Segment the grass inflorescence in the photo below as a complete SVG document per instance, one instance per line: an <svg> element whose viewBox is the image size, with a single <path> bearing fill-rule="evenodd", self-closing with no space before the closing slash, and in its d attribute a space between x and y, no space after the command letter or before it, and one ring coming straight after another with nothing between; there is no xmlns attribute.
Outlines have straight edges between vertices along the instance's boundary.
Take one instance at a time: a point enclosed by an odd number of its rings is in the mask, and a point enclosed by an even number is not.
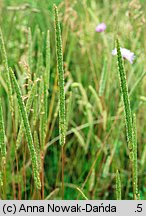
<svg viewBox="0 0 146 216"><path fill-rule="evenodd" d="M36 151L35 150L33 141L30 127L28 119L28 117L25 106L23 102L23 101L20 89L16 79L13 71L10 68L10 74L13 85L14 90L17 96L18 103L20 111L22 118L23 123L25 131L25 133L29 149L31 157L32 164L34 177L34 180L37 188L40 189L41 187L40 179L39 174L38 164Z"/></svg>
<svg viewBox="0 0 146 216"><path fill-rule="evenodd" d="M12 116L13 114L13 103L12 92L12 88L10 78L9 71L8 60L6 52L5 45L3 37L2 31L0 28L0 45L2 57L3 62L4 66L6 81L8 89L8 96L10 100L9 99L10 103L10 108L12 112Z"/></svg>
<svg viewBox="0 0 146 216"><path fill-rule="evenodd" d="M62 199L64 199L64 154L65 136L66 131L65 116L65 98L64 81L64 77L63 60L62 43L60 26L58 18L58 10L55 4L54 7L55 23L56 47L57 63L58 77L59 95L59 128L60 140L62 159Z"/></svg>
<svg viewBox="0 0 146 216"><path fill-rule="evenodd" d="M121 200L122 199L121 194L121 181L119 172L117 169L116 176L116 198L117 200Z"/></svg>
<svg viewBox="0 0 146 216"><path fill-rule="evenodd" d="M128 147L131 152L133 145L133 132L132 119L132 115L131 110L129 97L128 92L128 87L127 83L125 70L124 67L123 60L120 49L120 45L118 39L116 41L117 53L118 61L118 65L120 81L121 90L124 104L125 117L126 127L127 137Z"/></svg>

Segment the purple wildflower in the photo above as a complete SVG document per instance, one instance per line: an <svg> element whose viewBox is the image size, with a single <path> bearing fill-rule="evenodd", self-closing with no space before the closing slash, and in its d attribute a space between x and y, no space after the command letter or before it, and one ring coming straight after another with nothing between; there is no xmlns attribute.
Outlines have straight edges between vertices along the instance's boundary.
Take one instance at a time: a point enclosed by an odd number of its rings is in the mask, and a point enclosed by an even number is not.
<svg viewBox="0 0 146 216"><path fill-rule="evenodd" d="M132 64L133 64L133 59L134 61L135 57L134 53L129 50L125 48L120 48L122 57L126 59ZM117 55L117 51L116 47L113 51L112 49L112 55Z"/></svg>
<svg viewBox="0 0 146 216"><path fill-rule="evenodd" d="M101 32L105 31L106 27L106 24L104 23L100 23L96 28L96 32Z"/></svg>

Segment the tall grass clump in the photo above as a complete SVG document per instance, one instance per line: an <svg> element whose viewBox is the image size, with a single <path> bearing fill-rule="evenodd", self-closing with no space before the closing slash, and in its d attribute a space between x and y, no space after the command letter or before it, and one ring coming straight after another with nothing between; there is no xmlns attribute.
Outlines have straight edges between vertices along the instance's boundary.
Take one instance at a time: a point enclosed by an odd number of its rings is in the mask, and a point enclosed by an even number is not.
<svg viewBox="0 0 146 216"><path fill-rule="evenodd" d="M33 169L34 179L37 189L39 189L41 188L41 184L39 174L38 164L36 151L35 150L33 140L29 123L28 118L28 117L24 103L22 98L21 91L19 87L18 83L15 77L14 73L11 68L10 70L10 74L13 85L14 90L17 96L18 103L20 111L22 118L23 124L25 129L25 133L28 145L28 146L30 153L32 164Z"/></svg>
<svg viewBox="0 0 146 216"><path fill-rule="evenodd" d="M59 127L60 143L62 150L62 199L64 196L64 159L64 154L65 136L66 131L65 120L65 99L64 82L64 77L63 60L62 46L61 31L60 26L58 18L58 10L56 6L57 5L54 5L55 23L55 35L56 47L57 63L58 77L59 95Z"/></svg>

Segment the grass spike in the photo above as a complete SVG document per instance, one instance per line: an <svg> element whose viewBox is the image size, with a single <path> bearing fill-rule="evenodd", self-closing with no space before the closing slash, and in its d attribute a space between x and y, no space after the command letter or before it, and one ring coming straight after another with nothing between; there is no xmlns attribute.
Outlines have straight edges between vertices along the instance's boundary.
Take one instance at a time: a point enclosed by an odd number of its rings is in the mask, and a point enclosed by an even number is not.
<svg viewBox="0 0 146 216"><path fill-rule="evenodd" d="M126 75L124 67L123 60L121 53L120 46L118 39L116 41L117 54L118 62L118 67L119 71L120 79L121 90L123 98L124 106L125 115L126 125L127 138L128 146L128 147L131 152L133 145L133 137L132 120L132 116L131 111L130 102L128 94L128 88L126 79Z"/></svg>
<svg viewBox="0 0 146 216"><path fill-rule="evenodd" d="M31 74L32 74L33 60L32 56L33 54L33 50L32 37L31 30L29 27L28 32L28 62L30 73Z"/></svg>
<svg viewBox="0 0 146 216"><path fill-rule="evenodd" d="M38 115L37 117L38 109L38 105L37 100L38 102L37 98L38 100L38 91L39 87L38 86L38 82L36 86L34 101L33 102L33 124L35 128L36 126L37 121Z"/></svg>
<svg viewBox="0 0 146 216"><path fill-rule="evenodd" d="M37 86L37 82L34 82L34 83L30 91L28 101L27 99L26 107L26 111L29 117L30 110L35 96ZM18 134L16 144L16 148L18 149L22 140L23 132L24 132L24 128L23 121L20 125L19 133Z"/></svg>
<svg viewBox="0 0 146 216"><path fill-rule="evenodd" d="M0 98L0 153L1 151L0 156L1 163L0 166L0 184L1 184L0 186L3 187L3 199L6 199L6 191L7 189L6 184L7 186L6 182L7 184L6 179L6 152L7 154L5 139L5 132L4 123L3 116L3 112L1 100Z"/></svg>
<svg viewBox="0 0 146 216"><path fill-rule="evenodd" d="M3 36L1 28L0 29L0 44L2 56L4 66L6 74L6 81L8 89L8 95L10 103L10 108L13 116L13 104L12 93L12 89L10 77L9 72L8 62L5 46Z"/></svg>
<svg viewBox="0 0 146 216"><path fill-rule="evenodd" d="M57 62L58 76L59 94L59 121L60 139L60 144L61 146L65 144L65 99L64 82L64 75L63 62L62 45L61 33L60 26L58 19L58 11L56 5L54 5L55 20L55 24L56 42L56 46Z"/></svg>
<svg viewBox="0 0 146 216"><path fill-rule="evenodd" d="M37 131L34 131L34 141L36 149L38 162L39 169L41 167L41 163L40 152L40 146L38 136Z"/></svg>
<svg viewBox="0 0 146 216"><path fill-rule="evenodd" d="M46 84L48 89L49 89L50 77L50 32L48 29L47 33L46 42Z"/></svg>
<svg viewBox="0 0 146 216"><path fill-rule="evenodd" d="M1 99L0 100L0 146L2 161L2 167L6 162L6 151L5 136L5 131L4 126L3 113Z"/></svg>
<svg viewBox="0 0 146 216"><path fill-rule="evenodd" d="M58 17L58 10L56 5L54 5L55 24L55 35L56 49L57 61L58 77L59 95L59 125L60 143L61 147L62 165L62 199L64 199L64 152L65 138L66 130L65 113L65 98L64 81L64 77L63 60L62 43L61 35L61 31L59 22Z"/></svg>
<svg viewBox="0 0 146 216"><path fill-rule="evenodd" d="M138 170L137 163L138 165L137 156L137 134L136 121L136 117L134 113L133 118L133 189L134 199L137 200L139 195L138 194Z"/></svg>
<svg viewBox="0 0 146 216"><path fill-rule="evenodd" d="M121 200L121 181L119 172L117 169L116 176L116 198L117 200Z"/></svg>
<svg viewBox="0 0 146 216"><path fill-rule="evenodd" d="M40 93L41 91L40 95L42 95L41 100L41 105L40 112L41 110L40 119L40 136L41 150L43 150L45 145L45 134L46 130L47 114L47 105L46 90L46 83L44 79L44 82L41 83L40 88Z"/></svg>
<svg viewBox="0 0 146 216"><path fill-rule="evenodd" d="M36 72L36 76L40 78L42 74L43 70L43 32L42 34L39 28L37 30L37 42L38 46L37 53L37 61Z"/></svg>
<svg viewBox="0 0 146 216"><path fill-rule="evenodd" d="M27 139L28 146L30 153L32 163L34 178L35 183L37 188L39 189L41 188L41 184L39 174L38 164L37 159L37 155L34 146L33 140L29 123L28 118L28 117L24 103L22 98L21 91L19 87L18 83L15 77L14 73L11 68L10 70L10 74L12 82L14 87L15 93L16 93L19 106L20 111L22 118L25 130L26 139Z"/></svg>
<svg viewBox="0 0 146 216"><path fill-rule="evenodd" d="M66 110L66 131L67 133L69 123L72 110L72 102L73 98L72 91L70 91L69 94L68 102Z"/></svg>

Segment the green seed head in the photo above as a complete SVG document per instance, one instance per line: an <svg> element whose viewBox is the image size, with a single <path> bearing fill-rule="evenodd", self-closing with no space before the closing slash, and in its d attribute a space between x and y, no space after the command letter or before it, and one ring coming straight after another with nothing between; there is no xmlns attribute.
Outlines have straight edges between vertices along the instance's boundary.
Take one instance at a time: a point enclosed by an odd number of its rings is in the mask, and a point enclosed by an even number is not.
<svg viewBox="0 0 146 216"><path fill-rule="evenodd" d="M64 76L63 61L62 46L61 33L60 26L58 18L58 11L56 5L54 5L55 22L55 26L56 44L56 48L57 62L58 76L59 94L59 122L60 140L60 145L64 145L65 143L65 132L66 128L65 123L65 99L64 82Z"/></svg>
<svg viewBox="0 0 146 216"><path fill-rule="evenodd" d="M128 146L129 150L132 150L133 143L132 145L133 140L132 121L132 117L130 103L128 92L128 88L127 84L126 75L124 67L123 60L121 53L120 46L118 39L116 41L117 54L118 60L118 66L120 81L121 90L124 104L125 118L126 126L127 138Z"/></svg>
<svg viewBox="0 0 146 216"><path fill-rule="evenodd" d="M116 196L117 200L121 200L121 182L119 172L117 169L116 176Z"/></svg>
<svg viewBox="0 0 146 216"><path fill-rule="evenodd" d="M37 188L39 189L41 188L41 184L39 174L38 164L37 159L37 155L35 150L33 141L30 127L28 119L28 117L24 103L22 97L20 89L17 81L15 77L14 73L11 68L10 70L10 74L14 89L15 93L16 93L19 107L23 123L25 132L25 135L27 140L28 146L30 153L30 155L32 163L33 170L34 176L34 180Z"/></svg>

